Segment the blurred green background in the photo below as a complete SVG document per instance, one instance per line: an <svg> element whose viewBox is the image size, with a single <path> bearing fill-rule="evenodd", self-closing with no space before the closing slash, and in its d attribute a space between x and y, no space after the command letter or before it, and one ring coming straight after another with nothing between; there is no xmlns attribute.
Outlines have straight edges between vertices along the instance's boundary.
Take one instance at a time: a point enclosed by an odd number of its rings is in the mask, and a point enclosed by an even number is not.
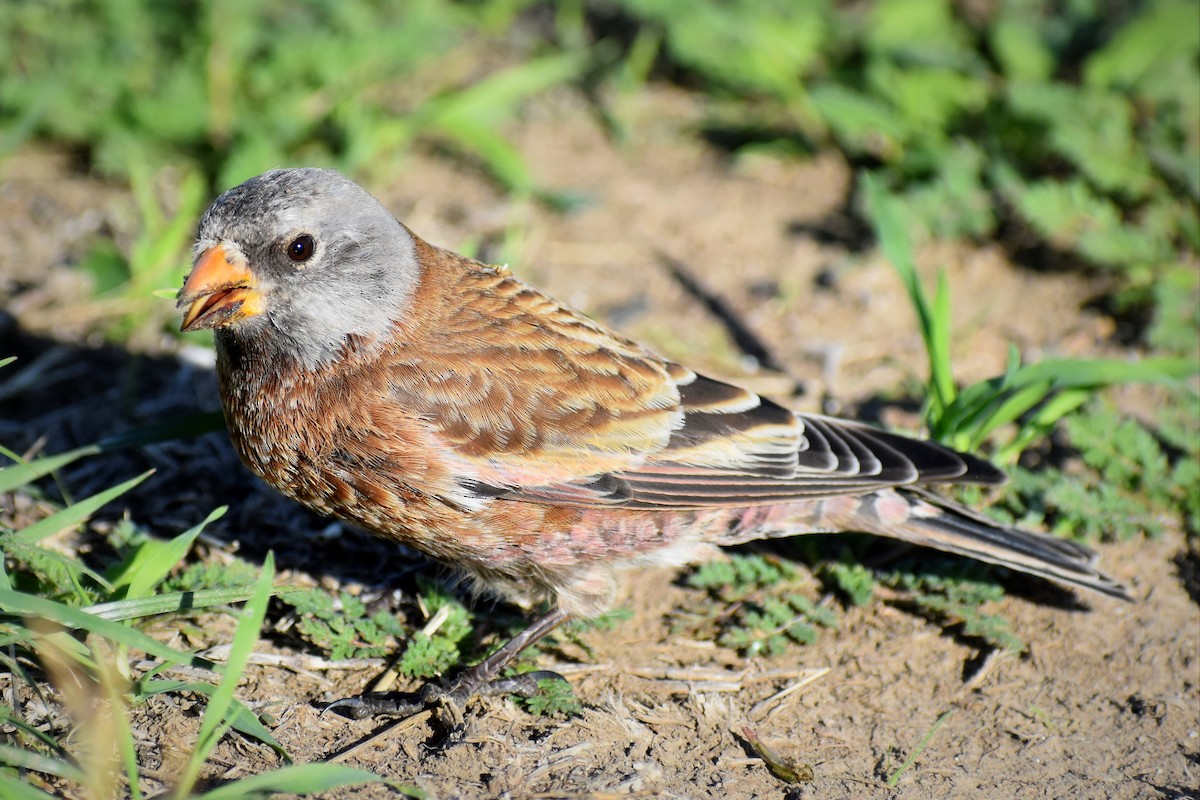
<svg viewBox="0 0 1200 800"><path fill-rule="evenodd" d="M192 220L213 194L271 166L302 164L334 166L368 182L393 173L416 142L432 143L478 166L506 190L570 209L571 193L537 185L503 132L527 99L565 85L580 88L615 139L634 136L621 101L652 81L675 83L703 97L705 120L693 133L737 153L764 150L801 159L832 148L902 198L906 225L919 237L1024 238L1081 269L1111 270L1121 277L1113 304L1143 315L1195 290L1200 190L1200 9L1190 0L1149 2L884 0L870 3L776 0L566 0L414 0L394 3L359 0L157 2L151 0L6 2L0 10L0 154L12 157L25 142L43 140L69 147L86 169L131 184L143 199L141 237L123 252L101 251L88 261L103 291L128 281L136 292L174 282L164 277L181 263L190 230L160 218L146 189L158 169L174 169L176 216ZM1183 346L1192 330L1167 326L1151 333L1153 345Z"/></svg>

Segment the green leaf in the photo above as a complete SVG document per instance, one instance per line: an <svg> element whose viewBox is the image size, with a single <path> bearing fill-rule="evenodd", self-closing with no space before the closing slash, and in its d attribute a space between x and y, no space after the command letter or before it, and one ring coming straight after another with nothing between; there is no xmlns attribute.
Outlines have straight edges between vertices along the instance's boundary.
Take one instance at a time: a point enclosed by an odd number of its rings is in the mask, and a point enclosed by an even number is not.
<svg viewBox="0 0 1200 800"><path fill-rule="evenodd" d="M990 88L985 78L965 74L960 70L942 67L899 66L879 59L868 67L867 79L877 96L885 98L897 109L904 119L904 127L912 134L906 134L906 138L919 136L927 140L939 140L957 118L982 110L989 100Z"/></svg>
<svg viewBox="0 0 1200 800"><path fill-rule="evenodd" d="M925 63L964 64L974 59L968 46L970 42L969 33L956 16L950 0L880 0L870 7L865 43L869 50L900 55Z"/></svg>
<svg viewBox="0 0 1200 800"><path fill-rule="evenodd" d="M649 28L659 28L664 31L667 52L676 62L707 77L720 87L776 97L787 103L798 102L802 90L801 77L817 60L830 32L826 2L793 3L697 2L681 4L672 0L622 0L623 7L650 22Z"/></svg>
<svg viewBox="0 0 1200 800"><path fill-rule="evenodd" d="M820 576L828 583L832 582L836 588L847 597L853 606L863 606L872 599L876 582L871 571L861 564L855 561L847 550L838 561L824 563L818 566Z"/></svg>
<svg viewBox="0 0 1200 800"><path fill-rule="evenodd" d="M154 473L152 469L137 477L124 482L71 505L8 536L14 541L25 544L35 543L58 532L71 527L90 517L98 509L135 487Z"/></svg>
<svg viewBox="0 0 1200 800"><path fill-rule="evenodd" d="M225 506L212 511L200 524L166 542L148 538L138 546L129 560L119 565L120 569L110 572L109 578L114 591L125 590L124 597L130 600L146 597L153 593L156 587L185 557L195 540L207 525L222 516L226 510Z"/></svg>
<svg viewBox="0 0 1200 800"><path fill-rule="evenodd" d="M0 493L9 492L59 469L81 458L102 452L98 446L90 445L53 456L41 458L31 462L23 462L10 465L0 469Z"/></svg>
<svg viewBox="0 0 1200 800"><path fill-rule="evenodd" d="M1032 417L1025 423L1013 441L998 451L995 459L1001 463L1012 463L1029 446L1037 439L1046 435L1058 421L1079 408L1095 395L1095 388L1089 387L1085 389L1071 389L1063 390L1051 397L1033 413ZM977 435L973 442L976 447L982 443L982 437Z"/></svg>
<svg viewBox="0 0 1200 800"><path fill-rule="evenodd" d="M909 183L898 211L905 218L905 226L915 231L925 231L929 237L954 239L965 237L985 239L994 233L996 225L993 193L983 182L983 171L986 155L980 147L968 141L957 141L939 154L935 173L926 181Z"/></svg>
<svg viewBox="0 0 1200 800"><path fill-rule="evenodd" d="M62 778L81 784L86 784L86 777L83 772L73 765L62 759L44 755L25 749L6 744L0 743L0 762L12 767L32 770L37 772ZM46 797L41 793L36 793L37 798ZM0 778L7 777L0 773ZM6 797L19 795L6 795Z"/></svg>
<svg viewBox="0 0 1200 800"><path fill-rule="evenodd" d="M1033 82L1047 81L1052 77L1055 67L1055 57L1043 39L1044 31L1036 20L1015 12L1003 14L988 30L989 44L1004 74L1010 81Z"/></svg>
<svg viewBox="0 0 1200 800"><path fill-rule="evenodd" d="M810 95L812 104L825 122L833 131L842 147L853 153L868 153L887 161L896 160L901 154L903 145L910 133L901 115L882 100L839 84L823 84L812 88Z"/></svg>
<svg viewBox="0 0 1200 800"><path fill-rule="evenodd" d="M521 100L578 76L588 61L586 51L552 55L529 61L496 73L469 87L445 94L418 110L411 121L415 130L438 134L462 145L482 158L495 175L511 188L528 192L532 187L532 181L523 162L515 150L495 132L497 125L512 115Z"/></svg>
<svg viewBox="0 0 1200 800"><path fill-rule="evenodd" d="M0 590L0 607L8 614L16 614L24 617L45 619L72 630L80 630L95 634L132 649L141 651L173 664L180 664L220 672L222 667L204 658L172 649L138 630L65 605L54 601L11 590ZM39 635L27 629L23 632L0 637L0 647L19 641L29 643Z"/></svg>
<svg viewBox="0 0 1200 800"><path fill-rule="evenodd" d="M1084 66L1084 82L1091 86L1110 87L1131 87L1165 73L1172 62L1183 60L1194 62L1200 48L1200 14L1195 3L1188 0L1161 0L1147 4L1136 20L1118 30L1104 48L1090 56Z"/></svg>
<svg viewBox="0 0 1200 800"><path fill-rule="evenodd" d="M235 800L258 795L279 793L299 795L307 795L342 787L355 786L371 783L385 783L408 797L424 798L425 794L418 789L397 784L366 770L330 763L315 763L294 765L236 780L197 796L199 800Z"/></svg>
<svg viewBox="0 0 1200 800"><path fill-rule="evenodd" d="M1147 342L1157 349L1193 357L1200 355L1200 272L1193 266L1176 265L1164 272L1154 284L1154 319L1147 333Z"/></svg>
<svg viewBox="0 0 1200 800"><path fill-rule="evenodd" d="M1153 233L1126 226L1117 207L1109 200L1096 194L1079 178L1064 181L1050 180L1026 182L1007 166L998 164L992 171L1001 192L1015 207L1027 224L1056 247L1066 251L1076 250L1087 259L1099 265L1128 269L1134 266L1163 263L1172 257L1170 245Z"/></svg>
<svg viewBox="0 0 1200 800"><path fill-rule="evenodd" d="M114 242L103 240L95 244L79 264L79 268L92 277L93 290L98 296L111 292L122 286L129 280L130 274L129 264Z"/></svg>
<svg viewBox="0 0 1200 800"><path fill-rule="evenodd" d="M101 618L112 621L139 619L160 614L192 611L242 602L252 597L255 590L251 585L239 587L172 592L131 599L119 600L95 604L82 610ZM283 593L294 590L281 589L277 593Z"/></svg>
<svg viewBox="0 0 1200 800"><path fill-rule="evenodd" d="M88 604L96 598L93 591L84 586L83 576L88 577L101 592L107 593L111 591L111 587L103 576L93 570L80 560L51 548L25 544L15 540L15 533L0 535L0 552L18 564L25 564L36 580L38 593L48 596L57 596L64 601L69 594L74 597L77 605ZM0 588L12 588L10 581L4 580L5 586Z"/></svg>
<svg viewBox="0 0 1200 800"><path fill-rule="evenodd" d="M882 251L900 275L917 316L930 365L930 399L938 416L954 402L957 392L953 379L950 355L950 308L949 291L944 272L939 273L937 294L931 304L917 273L907 230L903 223L897 199L886 191L878 177L866 172L861 178L868 211Z"/></svg>
<svg viewBox="0 0 1200 800"><path fill-rule="evenodd" d="M533 715L543 717L561 717L568 718L581 716L583 709L576 696L570 682L556 678L537 680L538 692L531 696L518 698L523 707Z"/></svg>
<svg viewBox="0 0 1200 800"><path fill-rule="evenodd" d="M1048 144L1058 155L1074 164L1098 189L1132 199L1143 199L1157 187L1152 165L1135 132L1135 109L1130 99L1116 92L1099 89L1084 89L1056 83L1037 84L1014 82L1007 86L1007 100L1014 113L1022 118L1035 120L1048 126Z"/></svg>

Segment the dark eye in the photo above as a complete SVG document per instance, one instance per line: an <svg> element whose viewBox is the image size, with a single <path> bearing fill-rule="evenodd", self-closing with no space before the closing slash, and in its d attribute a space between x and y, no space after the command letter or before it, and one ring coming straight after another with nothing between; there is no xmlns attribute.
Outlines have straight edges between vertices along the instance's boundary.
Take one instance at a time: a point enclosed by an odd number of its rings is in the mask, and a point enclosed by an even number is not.
<svg viewBox="0 0 1200 800"><path fill-rule="evenodd" d="M288 258L297 263L304 262L311 258L314 252L315 244L313 237L307 234L302 234L294 239L287 245L286 250Z"/></svg>

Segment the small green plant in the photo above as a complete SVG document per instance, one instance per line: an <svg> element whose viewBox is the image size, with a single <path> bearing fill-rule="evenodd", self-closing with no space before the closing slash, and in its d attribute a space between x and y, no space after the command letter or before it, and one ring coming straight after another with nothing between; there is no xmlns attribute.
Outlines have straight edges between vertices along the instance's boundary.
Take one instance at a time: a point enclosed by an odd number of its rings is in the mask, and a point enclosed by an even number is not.
<svg viewBox="0 0 1200 800"><path fill-rule="evenodd" d="M608 611L594 618L572 620L553 633L546 641L553 642L560 638L564 638L585 651L591 657L593 652L583 635L590 631L612 631L623 622L631 618L634 613L629 609L619 607ZM533 662L542 651L536 645L527 649L522 655L521 663L533 668Z"/></svg>
<svg viewBox="0 0 1200 800"><path fill-rule="evenodd" d="M401 621L386 611L371 613L359 598L344 592L335 596L324 590L316 588L290 593L280 598L284 604L293 608L298 617L296 630L306 642L328 653L334 659L377 657L391 653L397 639L404 635L405 629Z"/></svg>
<svg viewBox="0 0 1200 800"><path fill-rule="evenodd" d="M1167 525L1175 524L1194 537L1200 525L1200 399L1188 389L1170 393L1171 403L1161 411L1160 427L1155 433L1133 419L1124 418L1109 405L1099 402L1064 421L1064 442L1079 453L1079 461L1065 469L1052 466L1035 471L1019 468L1014 471L1012 490L992 509L1003 519L1029 525L1047 525L1057 534L1086 539L1126 539L1141 535L1159 536Z"/></svg>
<svg viewBox="0 0 1200 800"><path fill-rule="evenodd" d="M538 692L528 697L518 696L515 701L531 714L541 717L549 717L568 718L580 716L583 710L582 705L576 697L572 686L569 682L555 678L545 678L537 681Z"/></svg>
<svg viewBox="0 0 1200 800"><path fill-rule="evenodd" d="M974 563L923 558L918 562L910 562L881 577L879 583L904 593L892 602L911 609L944 627L955 628L963 637L980 640L990 646L1014 652L1024 652L1025 644L1012 630L1008 621L999 616L984 612L981 607L1004 597L1004 590L995 583L981 579L988 568Z"/></svg>
<svg viewBox="0 0 1200 800"><path fill-rule="evenodd" d="M446 673L462 661L461 645L472 632L471 615L458 599L430 583L422 585L422 602L431 619L423 629L413 634L401 656L399 667L401 673L411 678L429 678Z"/></svg>
<svg viewBox="0 0 1200 800"><path fill-rule="evenodd" d="M831 610L816 605L801 589L808 580L797 567L786 561L757 554L734 553L727 559L710 562L699 567L686 579L689 586L707 591L716 602L711 612L692 622L689 627L717 626L717 642L750 656L762 654L773 655L786 651L790 646L815 641L818 627L837 627L837 617Z"/></svg>
<svg viewBox="0 0 1200 800"><path fill-rule="evenodd" d="M817 574L826 584L834 588L854 606L864 606L873 598L876 581L872 571L856 560L844 547L838 561L823 561L817 564Z"/></svg>
<svg viewBox="0 0 1200 800"><path fill-rule="evenodd" d="M1009 368L1004 375L960 389L955 385L951 360L950 295L944 272L940 273L935 297L930 300L917 274L909 239L898 212L900 202L869 175L864 181L869 207L882 249L901 276L916 313L930 363L925 417L933 437L963 451L976 450L1001 427L1016 423L1017 430L994 457L1002 464L1012 463L1031 442L1046 435L1058 421L1081 406L1101 388L1119 383L1142 382L1171 383L1200 370L1195 359L1184 357L1163 357L1134 362L1105 359L1061 359L1021 366L1016 350L1011 351Z"/></svg>

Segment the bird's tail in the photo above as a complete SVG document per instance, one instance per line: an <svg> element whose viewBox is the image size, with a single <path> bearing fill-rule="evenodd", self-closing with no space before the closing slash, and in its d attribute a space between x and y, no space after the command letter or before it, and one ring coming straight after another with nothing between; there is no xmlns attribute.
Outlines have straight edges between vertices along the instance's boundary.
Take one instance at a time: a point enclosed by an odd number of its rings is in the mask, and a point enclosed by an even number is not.
<svg viewBox="0 0 1200 800"><path fill-rule="evenodd" d="M1126 600L1131 599L1125 587L1097 569L1098 554L1080 544L1048 535L1001 524L940 496L920 489L906 488L879 492L863 497L854 521L869 532L960 555L1046 578L1057 583L1081 587Z"/></svg>

